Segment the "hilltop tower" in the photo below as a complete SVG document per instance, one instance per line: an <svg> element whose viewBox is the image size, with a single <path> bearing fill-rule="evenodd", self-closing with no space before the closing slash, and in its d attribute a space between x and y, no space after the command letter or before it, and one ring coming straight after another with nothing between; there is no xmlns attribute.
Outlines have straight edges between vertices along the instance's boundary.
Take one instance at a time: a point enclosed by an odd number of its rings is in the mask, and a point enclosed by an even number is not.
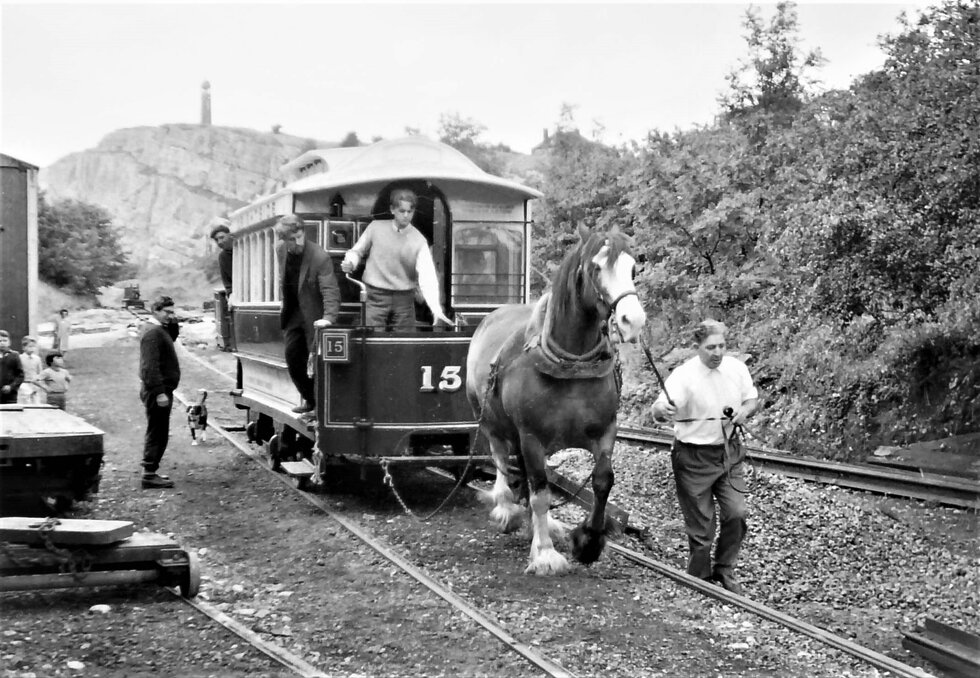
<svg viewBox="0 0 980 678"><path fill-rule="evenodd" d="M210 88L210 84L207 80L202 83L201 102L201 124L209 126L211 125L211 111Z"/></svg>

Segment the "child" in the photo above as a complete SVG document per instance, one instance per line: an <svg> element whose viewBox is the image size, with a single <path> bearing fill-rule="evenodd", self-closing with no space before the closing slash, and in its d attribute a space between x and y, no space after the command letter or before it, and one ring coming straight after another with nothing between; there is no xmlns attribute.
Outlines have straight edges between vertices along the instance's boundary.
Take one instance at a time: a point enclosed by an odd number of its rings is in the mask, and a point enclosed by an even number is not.
<svg viewBox="0 0 980 678"><path fill-rule="evenodd" d="M24 380L20 388L17 401L22 404L43 404L43 393L37 383L42 367L41 357L37 354L38 346L36 338L29 336L25 336L22 341L22 351L20 358L24 374Z"/></svg>
<svg viewBox="0 0 980 678"><path fill-rule="evenodd" d="M38 383L47 394L47 402L65 411L66 408L66 393L71 377L64 365L64 358L60 352L52 352L45 357L47 367L39 374Z"/></svg>
<svg viewBox="0 0 980 678"><path fill-rule="evenodd" d="M9 332L0 329L0 404L16 404L19 388L23 380L23 369L21 365L20 356L14 351L10 350L10 341Z"/></svg>

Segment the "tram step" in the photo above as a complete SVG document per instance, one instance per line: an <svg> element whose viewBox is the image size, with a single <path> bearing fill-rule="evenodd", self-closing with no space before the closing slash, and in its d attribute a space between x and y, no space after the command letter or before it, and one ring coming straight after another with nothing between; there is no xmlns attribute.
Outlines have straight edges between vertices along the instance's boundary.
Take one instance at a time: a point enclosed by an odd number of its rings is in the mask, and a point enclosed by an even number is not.
<svg viewBox="0 0 980 678"><path fill-rule="evenodd" d="M304 459L300 461L285 461L281 462L281 466L284 473L289 476L295 478L308 478L312 476L316 469L310 461Z"/></svg>

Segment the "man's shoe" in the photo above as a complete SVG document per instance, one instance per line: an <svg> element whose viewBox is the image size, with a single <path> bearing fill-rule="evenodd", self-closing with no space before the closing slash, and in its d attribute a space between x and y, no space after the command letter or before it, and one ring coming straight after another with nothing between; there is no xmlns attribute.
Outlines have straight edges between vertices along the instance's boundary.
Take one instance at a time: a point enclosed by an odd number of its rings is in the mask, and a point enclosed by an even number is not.
<svg viewBox="0 0 980 678"><path fill-rule="evenodd" d="M729 592L739 595L743 595L742 587L733 576L730 572L715 570L711 576L710 580L720 585Z"/></svg>
<svg viewBox="0 0 980 678"><path fill-rule="evenodd" d="M143 475L141 484L143 489L164 489L174 487L174 482L167 477L155 474L145 474Z"/></svg>
<svg viewBox="0 0 980 678"><path fill-rule="evenodd" d="M310 412L315 408L309 402L304 400L300 405L291 409L292 412L300 414Z"/></svg>

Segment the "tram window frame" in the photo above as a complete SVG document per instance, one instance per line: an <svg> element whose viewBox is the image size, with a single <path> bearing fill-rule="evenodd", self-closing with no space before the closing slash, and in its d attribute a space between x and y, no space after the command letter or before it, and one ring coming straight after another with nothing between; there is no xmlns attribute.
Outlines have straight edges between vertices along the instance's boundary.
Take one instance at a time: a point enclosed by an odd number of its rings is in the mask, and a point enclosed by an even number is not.
<svg viewBox="0 0 980 678"><path fill-rule="evenodd" d="M527 281L526 260L528 222L523 220L455 220L452 238L452 266L450 278L450 299L453 308L491 308L510 303L520 303L524 298ZM493 275L493 282L464 282L462 277L473 273L457 269L463 253L480 253L495 271L476 275ZM477 301L474 294L463 295L459 293L464 286L476 287L484 286L488 292ZM517 248L509 247L506 239L520 244ZM504 239L499 236L500 232L507 232L512 238Z"/></svg>
<svg viewBox="0 0 980 678"><path fill-rule="evenodd" d="M350 219L337 220L333 219L324 220L323 237L325 244L324 248L328 253L338 255L343 255L352 248L356 241L357 221ZM346 244L337 244L334 236L337 233L344 235L347 240Z"/></svg>

